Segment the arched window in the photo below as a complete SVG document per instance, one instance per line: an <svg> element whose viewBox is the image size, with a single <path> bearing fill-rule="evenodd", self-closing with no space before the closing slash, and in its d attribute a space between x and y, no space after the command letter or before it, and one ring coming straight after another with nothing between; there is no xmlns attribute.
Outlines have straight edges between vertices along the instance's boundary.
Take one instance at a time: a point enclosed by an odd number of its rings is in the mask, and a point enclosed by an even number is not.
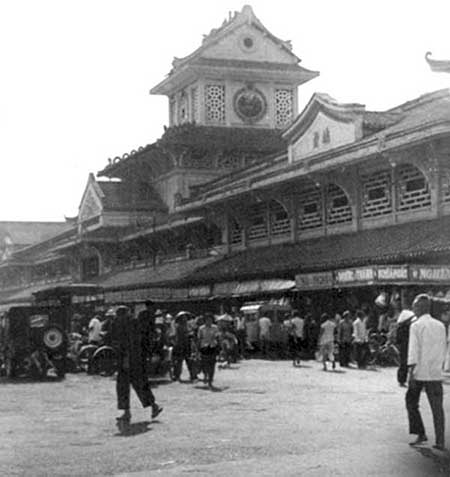
<svg viewBox="0 0 450 477"><path fill-rule="evenodd" d="M243 236L242 231L243 233L243 228L239 222L233 217L230 217L229 222L229 236L230 244L233 245L238 245L242 243Z"/></svg>
<svg viewBox="0 0 450 477"><path fill-rule="evenodd" d="M416 167L411 164L402 164L396 169L397 181L397 185L396 190L398 199L397 202L397 210L402 212L432 207L431 206L431 196L428 182L422 172Z"/></svg>
<svg viewBox="0 0 450 477"><path fill-rule="evenodd" d="M93 255L82 259L81 265L81 276L83 281L88 281L99 276L100 272L100 263L98 255Z"/></svg>
<svg viewBox="0 0 450 477"><path fill-rule="evenodd" d="M391 180L391 171L387 169L369 174L365 174L361 175L362 185L362 191L363 195L362 200L362 218L371 218L386 215L392 213Z"/></svg>
<svg viewBox="0 0 450 477"><path fill-rule="evenodd" d="M321 189L322 188L312 183L311 184L301 189L301 191L297 194L296 207L298 230L302 231L320 228L323 226L323 207Z"/></svg>
<svg viewBox="0 0 450 477"><path fill-rule="evenodd" d="M265 202L261 202L250 207L248 213L248 218L249 224L247 230L247 237L250 242L259 240L266 239L268 235L267 210L267 205Z"/></svg>
<svg viewBox="0 0 450 477"><path fill-rule="evenodd" d="M270 228L271 236L275 237L282 236L290 235L291 229L291 222L288 213L284 207L280 202L274 200L269 203L270 223Z"/></svg>
<svg viewBox="0 0 450 477"><path fill-rule="evenodd" d="M327 190L327 225L334 225L352 222L352 211L349 199L343 189L335 184L329 184Z"/></svg>

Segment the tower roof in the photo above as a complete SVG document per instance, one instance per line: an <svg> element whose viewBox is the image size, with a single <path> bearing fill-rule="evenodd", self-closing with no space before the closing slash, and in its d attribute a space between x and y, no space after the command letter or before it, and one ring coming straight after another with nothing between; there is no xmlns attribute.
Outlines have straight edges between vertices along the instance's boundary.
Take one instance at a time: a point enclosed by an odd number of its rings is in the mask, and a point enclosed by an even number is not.
<svg viewBox="0 0 450 477"><path fill-rule="evenodd" d="M211 30L209 34L205 35L201 45L193 52L184 58L174 58L172 68L167 77L150 91L151 94L162 94L169 95L173 91L194 80L205 72L218 72L226 67L228 75L233 75L233 70L241 71L252 70L253 80L255 70L269 71L275 81L277 70L283 75L288 75L289 79L299 84L303 83L317 76L318 72L308 70L299 66L300 60L292 51L291 42L282 40L271 33L256 16L250 6L246 4L240 12L235 12L218 28ZM250 44L243 55L235 41L245 40L245 35L248 31L252 33L257 40L265 45L258 54L254 45Z"/></svg>

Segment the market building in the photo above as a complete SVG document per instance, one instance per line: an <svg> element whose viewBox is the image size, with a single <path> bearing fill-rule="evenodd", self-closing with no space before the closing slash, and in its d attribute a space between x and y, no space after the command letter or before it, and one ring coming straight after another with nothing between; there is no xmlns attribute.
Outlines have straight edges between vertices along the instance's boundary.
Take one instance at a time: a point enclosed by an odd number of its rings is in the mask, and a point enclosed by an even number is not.
<svg viewBox="0 0 450 477"><path fill-rule="evenodd" d="M170 74L150 91L169 97L169 126L158 141L111 160L97 176L89 175L77 216L67 230L16 251L0 262L0 302L9 303L29 300L33 292L48 285L87 282L103 285L107 303L137 303L150 299L199 307L239 303L251 297L289 297L300 306L326 307L337 302L342 306L357 306L370 301L383 289L395 296L418 288L443 293L450 287L450 90L435 91L383 112L369 111L361 104L340 104L326 94L315 94L300 113L297 106L302 84L315 78L319 73L302 67L289 42L280 40L265 28L248 5L205 36L200 47L187 57L174 59Z"/></svg>

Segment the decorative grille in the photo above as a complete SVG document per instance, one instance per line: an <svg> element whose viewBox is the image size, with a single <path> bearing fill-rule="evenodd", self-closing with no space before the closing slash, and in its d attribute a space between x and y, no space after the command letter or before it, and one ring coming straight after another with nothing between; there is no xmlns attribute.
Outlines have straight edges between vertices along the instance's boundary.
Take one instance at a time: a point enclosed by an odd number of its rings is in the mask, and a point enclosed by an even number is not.
<svg viewBox="0 0 450 477"><path fill-rule="evenodd" d="M450 203L450 168L444 168L444 166L441 170L441 201L444 203Z"/></svg>
<svg viewBox="0 0 450 477"><path fill-rule="evenodd" d="M217 161L217 165L218 169L226 170L233 169L237 169L242 167L242 155L237 153L225 153L219 157Z"/></svg>
<svg viewBox="0 0 450 477"><path fill-rule="evenodd" d="M352 210L347 196L341 188L335 184L329 184L327 192L327 225L334 225L351 222L352 220Z"/></svg>
<svg viewBox="0 0 450 477"><path fill-rule="evenodd" d="M289 235L291 230L291 222L288 214L284 207L280 203L276 201L272 201L270 204L270 226L271 236L277 237L278 236Z"/></svg>
<svg viewBox="0 0 450 477"><path fill-rule="evenodd" d="M249 241L254 241L263 239L267 238L268 234L267 213L267 208L265 203L261 203L255 205L250 208L248 215L249 224L247 231L247 236Z"/></svg>
<svg viewBox="0 0 450 477"><path fill-rule="evenodd" d="M198 93L198 89L197 87L193 87L192 89L191 87L191 120L195 122L199 122L199 103L198 105L199 100Z"/></svg>
<svg viewBox="0 0 450 477"><path fill-rule="evenodd" d="M230 220L230 243L233 245L237 245L242 243L242 233L243 229L239 222L236 219L232 218Z"/></svg>
<svg viewBox="0 0 450 477"><path fill-rule="evenodd" d="M206 116L206 120L221 123L225 123L225 86L221 85L207 85L205 93Z"/></svg>
<svg viewBox="0 0 450 477"><path fill-rule="evenodd" d="M289 89L277 89L275 92L276 119L276 123L277 127L283 128L291 123L293 118L293 91Z"/></svg>
<svg viewBox="0 0 450 477"><path fill-rule="evenodd" d="M398 167L397 171L398 187L397 185L398 201L398 211L405 211L414 210L431 207L431 196L428 183L421 171L411 164L404 164Z"/></svg>
<svg viewBox="0 0 450 477"><path fill-rule="evenodd" d="M322 196L320 187L315 186L311 186L301 191L297 198L298 229L300 231L305 230L316 229L323 226L323 209Z"/></svg>
<svg viewBox="0 0 450 477"><path fill-rule="evenodd" d="M391 174L390 170L384 170L369 174L365 174L361 175L363 192L362 217L365 218L371 218L386 215L392 213L391 180Z"/></svg>

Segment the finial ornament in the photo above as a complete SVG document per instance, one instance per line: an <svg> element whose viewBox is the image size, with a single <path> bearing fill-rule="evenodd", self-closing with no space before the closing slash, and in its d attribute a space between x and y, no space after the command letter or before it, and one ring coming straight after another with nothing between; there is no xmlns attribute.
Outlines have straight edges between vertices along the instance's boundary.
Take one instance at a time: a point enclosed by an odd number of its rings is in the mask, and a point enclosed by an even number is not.
<svg viewBox="0 0 450 477"><path fill-rule="evenodd" d="M425 55L425 59L433 72L437 72L450 73L450 60L436 60L431 58L432 54L429 50Z"/></svg>

